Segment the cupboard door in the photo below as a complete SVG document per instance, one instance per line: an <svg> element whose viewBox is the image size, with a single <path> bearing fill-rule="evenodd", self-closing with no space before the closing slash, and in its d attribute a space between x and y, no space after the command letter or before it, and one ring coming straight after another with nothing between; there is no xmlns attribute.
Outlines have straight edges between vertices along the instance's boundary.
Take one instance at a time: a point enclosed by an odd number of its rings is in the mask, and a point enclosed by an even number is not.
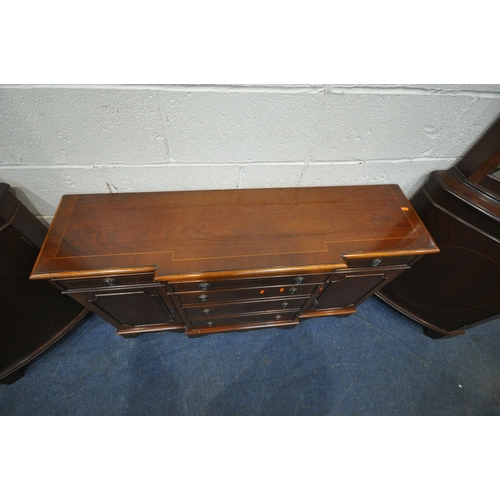
<svg viewBox="0 0 500 500"><path fill-rule="evenodd" d="M112 291L107 290L70 294L76 299L98 315L117 327L137 327L157 325L164 325L169 326L173 323L182 323L171 300L163 286L145 287Z"/></svg>
<svg viewBox="0 0 500 500"><path fill-rule="evenodd" d="M318 297L317 296L311 306L312 310L335 309L340 309L350 307L355 307L364 300L376 292L376 291L402 272L405 268L390 270L382 270L379 272L345 272L334 275L334 279Z"/></svg>

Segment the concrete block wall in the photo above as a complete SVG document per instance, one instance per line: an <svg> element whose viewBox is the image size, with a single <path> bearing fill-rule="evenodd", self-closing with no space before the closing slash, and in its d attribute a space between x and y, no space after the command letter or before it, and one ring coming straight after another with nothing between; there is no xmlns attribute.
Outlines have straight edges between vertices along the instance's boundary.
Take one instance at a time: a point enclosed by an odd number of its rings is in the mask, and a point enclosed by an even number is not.
<svg viewBox="0 0 500 500"><path fill-rule="evenodd" d="M9 183L23 202L42 219L50 221L63 194L176 190L185 190L397 183L409 197L418 189L432 170L450 168L500 113L500 85L288 85L254 86L190 85L72 85L0 86L0 182Z"/></svg>

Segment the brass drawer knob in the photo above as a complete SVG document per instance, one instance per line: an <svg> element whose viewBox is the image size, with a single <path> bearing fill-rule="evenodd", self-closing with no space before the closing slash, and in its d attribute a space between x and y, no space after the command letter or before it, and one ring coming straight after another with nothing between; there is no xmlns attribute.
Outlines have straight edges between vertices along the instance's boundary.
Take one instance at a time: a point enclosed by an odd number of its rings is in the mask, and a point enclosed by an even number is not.
<svg viewBox="0 0 500 500"><path fill-rule="evenodd" d="M108 277L103 280L103 283L108 286L114 286L118 283L116 279L110 278Z"/></svg>
<svg viewBox="0 0 500 500"><path fill-rule="evenodd" d="M372 260L370 264L372 267L376 267L380 265L382 263L382 259L377 258L377 259Z"/></svg>
<svg viewBox="0 0 500 500"><path fill-rule="evenodd" d="M281 305L282 308L287 308L289 305L289 303L285 301L285 303L284 301Z"/></svg>
<svg viewBox="0 0 500 500"><path fill-rule="evenodd" d="M203 282L198 285L198 289L204 291L205 291L211 288L211 285L209 283Z"/></svg>
<svg viewBox="0 0 500 500"><path fill-rule="evenodd" d="M208 327L212 327L214 323L211 321L209 321L206 323Z"/></svg>
<svg viewBox="0 0 500 500"><path fill-rule="evenodd" d="M209 297L208 296L203 294L203 295L198 296L198 299L203 302L207 301Z"/></svg>
<svg viewBox="0 0 500 500"><path fill-rule="evenodd" d="M294 284L299 285L304 283L305 282L305 278L303 277L296 277L293 281Z"/></svg>
<svg viewBox="0 0 500 500"><path fill-rule="evenodd" d="M275 320L278 321L282 319L282 316L278 314L275 316Z"/></svg>
<svg viewBox="0 0 500 500"><path fill-rule="evenodd" d="M205 308L204 310L203 308L203 313L207 315L210 314L211 310L209 308Z"/></svg>
<svg viewBox="0 0 500 500"><path fill-rule="evenodd" d="M289 289L289 293L291 294L295 294L298 290L297 288L293 287Z"/></svg>

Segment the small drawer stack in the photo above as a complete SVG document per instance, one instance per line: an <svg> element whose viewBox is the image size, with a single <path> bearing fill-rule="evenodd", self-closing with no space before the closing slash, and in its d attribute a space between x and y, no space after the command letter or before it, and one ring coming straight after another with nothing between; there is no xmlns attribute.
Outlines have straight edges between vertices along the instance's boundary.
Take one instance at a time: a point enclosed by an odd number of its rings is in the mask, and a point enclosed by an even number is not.
<svg viewBox="0 0 500 500"><path fill-rule="evenodd" d="M188 331L208 330L212 329L216 330L233 325L253 327L257 324L294 324L298 322L298 315L311 298L318 288L323 286L329 275L325 274L304 274L300 275L276 276L266 278L248 278L244 279L179 282L170 283L174 296L177 300L186 318L188 326Z"/></svg>

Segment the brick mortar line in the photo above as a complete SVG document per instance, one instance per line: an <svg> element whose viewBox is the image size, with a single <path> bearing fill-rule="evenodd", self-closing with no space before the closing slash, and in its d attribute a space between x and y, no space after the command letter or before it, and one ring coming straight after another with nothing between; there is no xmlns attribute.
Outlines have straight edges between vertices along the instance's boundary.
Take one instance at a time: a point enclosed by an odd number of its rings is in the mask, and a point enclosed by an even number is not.
<svg viewBox="0 0 500 500"><path fill-rule="evenodd" d="M259 167L278 167L282 166L305 167L305 162L288 162L236 162L232 163L214 162L181 162L133 164L109 164L87 165L83 164L75 165L37 165L31 164L21 165L17 164L13 165L0 165L0 170L6 170L17 169L21 170L32 169L75 169L128 168L157 168L180 167L250 167L254 166ZM308 166L348 165L371 164L384 164L388 163L401 164L412 162L428 163L442 161L457 161L459 157L435 157L421 158L417 157L415 158L406 158L355 160L345 160L317 161L309 162Z"/></svg>
<svg viewBox="0 0 500 500"><path fill-rule="evenodd" d="M500 86L498 92L492 91L457 89L433 89L429 88L396 86L392 87L379 87L367 85L353 86L348 85L336 87L328 84L287 86L281 86L251 85L247 86L241 85L166 85L65 85L29 85L25 85L0 85L0 89L20 90L35 89L64 89L87 90L136 90L149 91L215 93L243 93L320 94L327 88L327 95L340 94L365 94L394 95L424 95L447 96L475 96L495 99L500 98Z"/></svg>

